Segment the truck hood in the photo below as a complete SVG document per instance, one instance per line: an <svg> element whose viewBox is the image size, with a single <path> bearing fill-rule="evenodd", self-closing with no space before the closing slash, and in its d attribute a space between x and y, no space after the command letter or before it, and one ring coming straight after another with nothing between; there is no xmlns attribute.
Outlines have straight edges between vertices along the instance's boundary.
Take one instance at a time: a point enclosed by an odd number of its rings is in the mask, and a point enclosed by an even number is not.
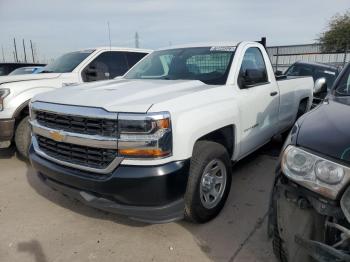
<svg viewBox="0 0 350 262"><path fill-rule="evenodd" d="M345 162L350 163L350 123L349 119L350 111L350 97L330 97L327 103L323 104L305 116L301 124L297 140L297 144L301 146L320 153Z"/></svg>
<svg viewBox="0 0 350 262"><path fill-rule="evenodd" d="M148 111L152 105L192 93L215 87L208 85L196 80L131 80L122 79L118 80L111 80L75 86L64 87L35 97L32 101L39 101L60 104L95 107L100 107L112 112L135 112L144 113Z"/></svg>
<svg viewBox="0 0 350 262"><path fill-rule="evenodd" d="M49 79L56 78L60 76L60 73L41 73L37 74L31 74L7 76L0 76L0 84L16 82L27 81L36 80Z"/></svg>

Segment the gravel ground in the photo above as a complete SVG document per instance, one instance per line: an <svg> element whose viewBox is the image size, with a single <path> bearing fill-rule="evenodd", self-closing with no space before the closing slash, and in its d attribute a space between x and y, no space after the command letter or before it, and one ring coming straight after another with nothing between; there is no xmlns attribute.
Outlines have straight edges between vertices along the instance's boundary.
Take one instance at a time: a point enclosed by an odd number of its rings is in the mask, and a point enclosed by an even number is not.
<svg viewBox="0 0 350 262"><path fill-rule="evenodd" d="M30 165L24 161L19 159L9 151L0 151L0 182L2 186L0 192L0 262L19 261L23 262L32 261L40 262L63 261L205 261L275 261L272 252L271 242L267 239L266 230L266 214L280 143L271 143L235 166L231 192L225 207L221 214L211 222L201 225L195 225L182 221L174 223L155 225L151 225L135 222L123 217L110 214L85 206L78 202L68 199L57 192L52 191L41 184Z"/></svg>

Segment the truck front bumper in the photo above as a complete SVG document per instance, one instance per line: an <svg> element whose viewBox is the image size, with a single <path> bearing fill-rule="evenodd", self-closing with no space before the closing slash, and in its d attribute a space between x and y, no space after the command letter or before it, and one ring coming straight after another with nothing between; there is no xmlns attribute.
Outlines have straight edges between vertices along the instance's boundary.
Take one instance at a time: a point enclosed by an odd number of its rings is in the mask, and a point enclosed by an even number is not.
<svg viewBox="0 0 350 262"><path fill-rule="evenodd" d="M14 133L15 119L1 119L0 122L0 143L3 142L8 142L12 140Z"/></svg>
<svg viewBox="0 0 350 262"><path fill-rule="evenodd" d="M276 179L270 202L268 228L270 234L276 225L283 243L285 253L288 256L287 261L312 261L306 259L312 257L316 261L350 261L350 255L347 250L343 250L341 245L337 247L329 241L336 241L335 236L330 237L328 232L338 232L336 223L340 223L345 218L338 201L326 200L318 194L294 183L290 181L281 182L281 178L286 177L278 167L276 173ZM331 223L325 218L329 218L337 222ZM346 239L350 238L344 235L343 240L346 244ZM342 226L349 233L350 228Z"/></svg>
<svg viewBox="0 0 350 262"><path fill-rule="evenodd" d="M114 170L111 174L103 175L89 173L59 165L47 160L36 154L32 146L30 147L30 159L33 166L36 170L41 181L52 188L95 208L126 216L132 219L149 223L164 223L182 219L184 215L184 196L186 189L189 170L189 160L179 161L169 163L157 166L131 166L121 165Z"/></svg>

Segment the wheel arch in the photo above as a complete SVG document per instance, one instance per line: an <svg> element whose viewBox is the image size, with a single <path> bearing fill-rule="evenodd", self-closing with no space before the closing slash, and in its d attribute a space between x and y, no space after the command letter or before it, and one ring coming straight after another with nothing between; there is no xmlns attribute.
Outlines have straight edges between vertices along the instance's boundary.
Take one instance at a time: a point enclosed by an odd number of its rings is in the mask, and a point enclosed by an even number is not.
<svg viewBox="0 0 350 262"><path fill-rule="evenodd" d="M25 117L29 115L29 107L30 99L28 99L17 108L13 116L15 118L16 122L16 127L20 121Z"/></svg>
<svg viewBox="0 0 350 262"><path fill-rule="evenodd" d="M235 129L235 125L231 124L230 124L212 131L198 138L195 143L199 141L210 141L218 143L224 146L229 154L230 158L233 156L235 149L235 136L236 132Z"/></svg>

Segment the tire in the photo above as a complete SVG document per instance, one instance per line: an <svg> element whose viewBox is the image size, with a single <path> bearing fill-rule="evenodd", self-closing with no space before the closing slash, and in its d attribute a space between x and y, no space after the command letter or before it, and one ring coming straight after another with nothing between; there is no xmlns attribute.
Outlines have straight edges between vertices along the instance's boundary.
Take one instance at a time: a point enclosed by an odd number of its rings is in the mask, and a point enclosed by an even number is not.
<svg viewBox="0 0 350 262"><path fill-rule="evenodd" d="M212 219L218 215L224 206L230 190L232 178L232 172L231 161L225 147L217 143L209 141L200 141L195 144L191 161L189 178L185 195L185 219L195 223L204 223ZM217 193L217 198L212 196ZM211 195L213 191L215 194Z"/></svg>
<svg viewBox="0 0 350 262"><path fill-rule="evenodd" d="M280 236L279 233L277 225L275 225L274 228L273 241L272 239L273 250L274 254L278 260L278 261L283 262L288 262L286 252L284 248L284 244L283 241Z"/></svg>
<svg viewBox="0 0 350 262"><path fill-rule="evenodd" d="M30 134L31 132L29 122L29 116L27 116L22 119L18 125L15 132L15 142L17 150L20 155L26 159L30 158L29 157L29 147L31 142L31 138Z"/></svg>

